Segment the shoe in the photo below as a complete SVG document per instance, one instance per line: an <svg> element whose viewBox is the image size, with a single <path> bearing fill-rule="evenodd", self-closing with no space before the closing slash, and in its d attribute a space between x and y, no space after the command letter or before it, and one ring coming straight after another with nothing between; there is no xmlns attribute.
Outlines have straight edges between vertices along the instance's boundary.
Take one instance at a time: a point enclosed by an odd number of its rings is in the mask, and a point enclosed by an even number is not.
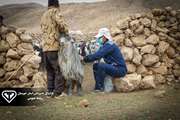
<svg viewBox="0 0 180 120"><path fill-rule="evenodd" d="M94 89L93 92L96 93L104 93L104 90L100 89L101 90L97 89Z"/></svg>
<svg viewBox="0 0 180 120"><path fill-rule="evenodd" d="M62 99L62 98L67 96L67 94L63 92L64 93L62 93L59 95L54 96L55 99Z"/></svg>
<svg viewBox="0 0 180 120"><path fill-rule="evenodd" d="M53 98L54 94L54 92L47 92L46 97L47 98Z"/></svg>
<svg viewBox="0 0 180 120"><path fill-rule="evenodd" d="M63 97L66 97L68 95L66 93L62 92L63 93L59 96Z"/></svg>

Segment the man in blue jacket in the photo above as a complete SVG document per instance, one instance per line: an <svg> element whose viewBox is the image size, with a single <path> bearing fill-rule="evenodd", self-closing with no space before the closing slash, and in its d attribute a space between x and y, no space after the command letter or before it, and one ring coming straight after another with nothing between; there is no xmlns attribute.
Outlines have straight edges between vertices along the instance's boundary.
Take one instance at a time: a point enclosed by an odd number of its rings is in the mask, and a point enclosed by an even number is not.
<svg viewBox="0 0 180 120"><path fill-rule="evenodd" d="M103 91L104 89L104 80L107 75L114 77L123 77L125 76L127 72L127 68L125 62L125 61L119 48L114 42L113 44L112 38L110 34L110 31L106 28L101 28L98 33L95 37L96 37L97 41L101 46L99 50L95 53L87 56L84 58L84 62L91 62L102 59L103 58L105 63L100 63L102 62L96 63L93 65L94 77L96 82L95 87L95 91Z"/></svg>

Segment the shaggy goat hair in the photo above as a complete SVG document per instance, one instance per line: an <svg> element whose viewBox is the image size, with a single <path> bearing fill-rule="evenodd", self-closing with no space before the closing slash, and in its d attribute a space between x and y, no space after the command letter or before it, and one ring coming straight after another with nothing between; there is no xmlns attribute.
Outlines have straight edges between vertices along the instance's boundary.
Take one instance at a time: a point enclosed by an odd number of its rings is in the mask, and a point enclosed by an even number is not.
<svg viewBox="0 0 180 120"><path fill-rule="evenodd" d="M75 81L77 86L77 91L78 95L82 95L82 83L84 76L84 68L81 62L81 59L79 53L78 55L78 50L76 49L74 44L73 43L73 39L67 35L60 35L62 36L59 41L60 42L60 46L58 54L59 65L60 65L62 73L66 81L67 87L67 93L68 95L72 95L72 85L73 81Z"/></svg>

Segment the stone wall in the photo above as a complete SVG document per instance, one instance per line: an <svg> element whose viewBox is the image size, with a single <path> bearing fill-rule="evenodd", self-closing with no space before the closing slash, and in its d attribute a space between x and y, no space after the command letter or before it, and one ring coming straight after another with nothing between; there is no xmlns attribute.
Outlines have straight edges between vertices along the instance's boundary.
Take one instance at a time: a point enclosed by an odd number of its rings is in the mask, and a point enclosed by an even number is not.
<svg viewBox="0 0 180 120"><path fill-rule="evenodd" d="M138 89L154 88L160 84L171 84L174 82L180 82L180 10L174 10L170 7L166 7L165 9L154 9L150 12L145 14L135 14L117 22L117 27L111 29L113 37L116 42L120 47L127 64L128 70L128 75L120 81L121 80L116 80L115 83L118 90L126 92L131 91Z"/></svg>
<svg viewBox="0 0 180 120"><path fill-rule="evenodd" d="M39 72L39 67L41 60L41 58L35 54L32 44L32 39L30 35L23 29L17 29L13 27L1 26L0 29L0 87L20 87L24 88L41 87L43 86L45 81L41 72ZM16 69L20 68L18 71ZM13 76L11 75L14 74Z"/></svg>

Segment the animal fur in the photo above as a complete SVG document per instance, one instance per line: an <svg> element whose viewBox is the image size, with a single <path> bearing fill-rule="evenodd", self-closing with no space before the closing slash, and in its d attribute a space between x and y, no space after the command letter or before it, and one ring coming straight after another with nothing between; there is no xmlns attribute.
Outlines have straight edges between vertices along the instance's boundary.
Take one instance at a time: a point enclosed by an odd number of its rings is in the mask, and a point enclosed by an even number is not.
<svg viewBox="0 0 180 120"><path fill-rule="evenodd" d="M77 91L78 95L82 95L82 84L84 76L84 68L81 62L81 60L77 50L73 44L72 39L69 37L61 37L60 42L60 46L58 54L59 59L59 63L61 67L61 70L66 81L67 85L67 93L68 95L72 95L72 85L73 81L76 81L77 89Z"/></svg>

